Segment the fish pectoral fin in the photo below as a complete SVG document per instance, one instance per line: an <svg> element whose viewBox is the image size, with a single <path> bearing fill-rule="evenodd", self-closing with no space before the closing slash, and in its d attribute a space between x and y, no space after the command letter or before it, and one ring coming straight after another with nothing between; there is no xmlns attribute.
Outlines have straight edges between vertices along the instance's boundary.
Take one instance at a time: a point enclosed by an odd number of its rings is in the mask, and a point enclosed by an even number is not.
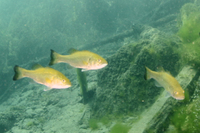
<svg viewBox="0 0 200 133"><path fill-rule="evenodd" d="M70 66L72 65L66 64L67 69L73 69L75 67Z"/></svg>
<svg viewBox="0 0 200 133"><path fill-rule="evenodd" d="M36 83L33 79L29 79L29 84L35 84Z"/></svg>
<svg viewBox="0 0 200 133"><path fill-rule="evenodd" d="M48 91L52 89L53 88L47 87L49 88L44 89L44 91Z"/></svg>
<svg viewBox="0 0 200 133"><path fill-rule="evenodd" d="M165 98L169 98L171 96L169 92L168 91L165 95Z"/></svg>
<svg viewBox="0 0 200 133"><path fill-rule="evenodd" d="M154 82L156 87L163 87L156 81Z"/></svg>
<svg viewBox="0 0 200 133"><path fill-rule="evenodd" d="M48 82L48 84L52 82L51 79L47 78L45 80L47 84Z"/></svg>
<svg viewBox="0 0 200 133"><path fill-rule="evenodd" d="M87 66L88 64L88 62L84 61L83 60L83 64Z"/></svg>

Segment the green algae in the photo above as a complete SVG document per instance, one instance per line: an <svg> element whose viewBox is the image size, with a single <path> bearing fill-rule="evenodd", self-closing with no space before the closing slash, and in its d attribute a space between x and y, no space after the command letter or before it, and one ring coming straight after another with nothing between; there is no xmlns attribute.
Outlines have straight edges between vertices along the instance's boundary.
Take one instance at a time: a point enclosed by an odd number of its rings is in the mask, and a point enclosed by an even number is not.
<svg viewBox="0 0 200 133"><path fill-rule="evenodd" d="M105 116L101 118L100 121L103 125L108 126L110 122L109 117L107 116Z"/></svg>
<svg viewBox="0 0 200 133"><path fill-rule="evenodd" d="M130 127L121 123L116 123L111 129L110 133L128 133L128 132L130 129Z"/></svg>
<svg viewBox="0 0 200 133"><path fill-rule="evenodd" d="M200 12L195 12L191 13L188 17L189 18L183 21L183 25L181 27L178 32L179 37L180 36L184 43L191 43L200 37L199 35L200 29L200 24L199 26L200 20Z"/></svg>
<svg viewBox="0 0 200 133"><path fill-rule="evenodd" d="M197 6L191 3L187 3L189 4L185 4L181 9L181 20L182 24L177 34L181 39L183 43L178 51L179 54L182 60L181 59L182 64L186 64L188 63L196 65L199 65L200 63L200 25L199 26L200 20L200 7Z"/></svg>
<svg viewBox="0 0 200 133"><path fill-rule="evenodd" d="M195 133L200 132L200 118L198 116L200 115L199 106L198 107L199 103L199 99L196 99L196 100L189 104L185 106L186 105L176 108L175 110L174 108L173 114L170 119L171 119L171 123L175 126L178 131L182 133L190 133L188 132Z"/></svg>
<svg viewBox="0 0 200 133"><path fill-rule="evenodd" d="M26 123L26 125L28 129L31 128L37 124L33 121L30 121Z"/></svg>
<svg viewBox="0 0 200 133"><path fill-rule="evenodd" d="M99 128L98 123L99 121L96 119L90 119L89 122L89 127L93 130L95 130Z"/></svg>

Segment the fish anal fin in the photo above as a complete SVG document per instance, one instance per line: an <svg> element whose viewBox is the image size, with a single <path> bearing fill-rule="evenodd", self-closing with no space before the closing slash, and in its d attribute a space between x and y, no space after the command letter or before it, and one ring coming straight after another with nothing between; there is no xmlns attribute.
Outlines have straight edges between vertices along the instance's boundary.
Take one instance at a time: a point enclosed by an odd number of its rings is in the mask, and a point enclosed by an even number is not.
<svg viewBox="0 0 200 133"><path fill-rule="evenodd" d="M66 68L69 69L73 69L75 67L70 66L72 65L66 64Z"/></svg>
<svg viewBox="0 0 200 133"><path fill-rule="evenodd" d="M85 72L83 71L88 71L90 69L83 69L80 71Z"/></svg>
<svg viewBox="0 0 200 133"><path fill-rule="evenodd" d="M48 91L52 89L53 88L47 87L49 88L45 88L44 91Z"/></svg>
<svg viewBox="0 0 200 133"><path fill-rule="evenodd" d="M156 87L163 87L156 81L154 82Z"/></svg>

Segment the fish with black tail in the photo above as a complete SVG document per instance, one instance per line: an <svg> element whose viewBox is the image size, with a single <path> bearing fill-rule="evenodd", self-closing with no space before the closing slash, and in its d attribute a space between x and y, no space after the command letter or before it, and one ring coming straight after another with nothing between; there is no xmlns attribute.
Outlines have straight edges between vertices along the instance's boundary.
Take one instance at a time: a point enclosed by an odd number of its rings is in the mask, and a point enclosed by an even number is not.
<svg viewBox="0 0 200 133"><path fill-rule="evenodd" d="M52 68L48 67L42 67L41 65L37 64L33 66L34 70L28 70L20 67L16 65L14 68L15 74L13 78L14 82L15 81L22 78L27 77L32 79L37 83L42 84L48 87L48 88L43 91L45 91L53 89L53 88L58 89L63 89L71 87L71 83L67 77L60 72Z"/></svg>
<svg viewBox="0 0 200 133"><path fill-rule="evenodd" d="M58 63L67 63L73 67L77 68L81 68L83 70L81 71L95 70L103 68L108 64L106 60L102 57L97 54L94 53L86 50L80 51L73 49L70 50L70 55L61 55L52 50L51 51L51 60L49 64L50 65L52 65Z"/></svg>

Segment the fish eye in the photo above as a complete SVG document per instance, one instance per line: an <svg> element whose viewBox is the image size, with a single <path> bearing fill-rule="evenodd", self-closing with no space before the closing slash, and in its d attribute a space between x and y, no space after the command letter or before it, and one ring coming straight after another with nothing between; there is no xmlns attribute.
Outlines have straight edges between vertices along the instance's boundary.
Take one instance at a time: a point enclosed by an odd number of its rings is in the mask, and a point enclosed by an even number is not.
<svg viewBox="0 0 200 133"><path fill-rule="evenodd" d="M66 82L66 80L63 80L63 82Z"/></svg>
<svg viewBox="0 0 200 133"><path fill-rule="evenodd" d="M101 62L101 59L98 59L98 62Z"/></svg>

